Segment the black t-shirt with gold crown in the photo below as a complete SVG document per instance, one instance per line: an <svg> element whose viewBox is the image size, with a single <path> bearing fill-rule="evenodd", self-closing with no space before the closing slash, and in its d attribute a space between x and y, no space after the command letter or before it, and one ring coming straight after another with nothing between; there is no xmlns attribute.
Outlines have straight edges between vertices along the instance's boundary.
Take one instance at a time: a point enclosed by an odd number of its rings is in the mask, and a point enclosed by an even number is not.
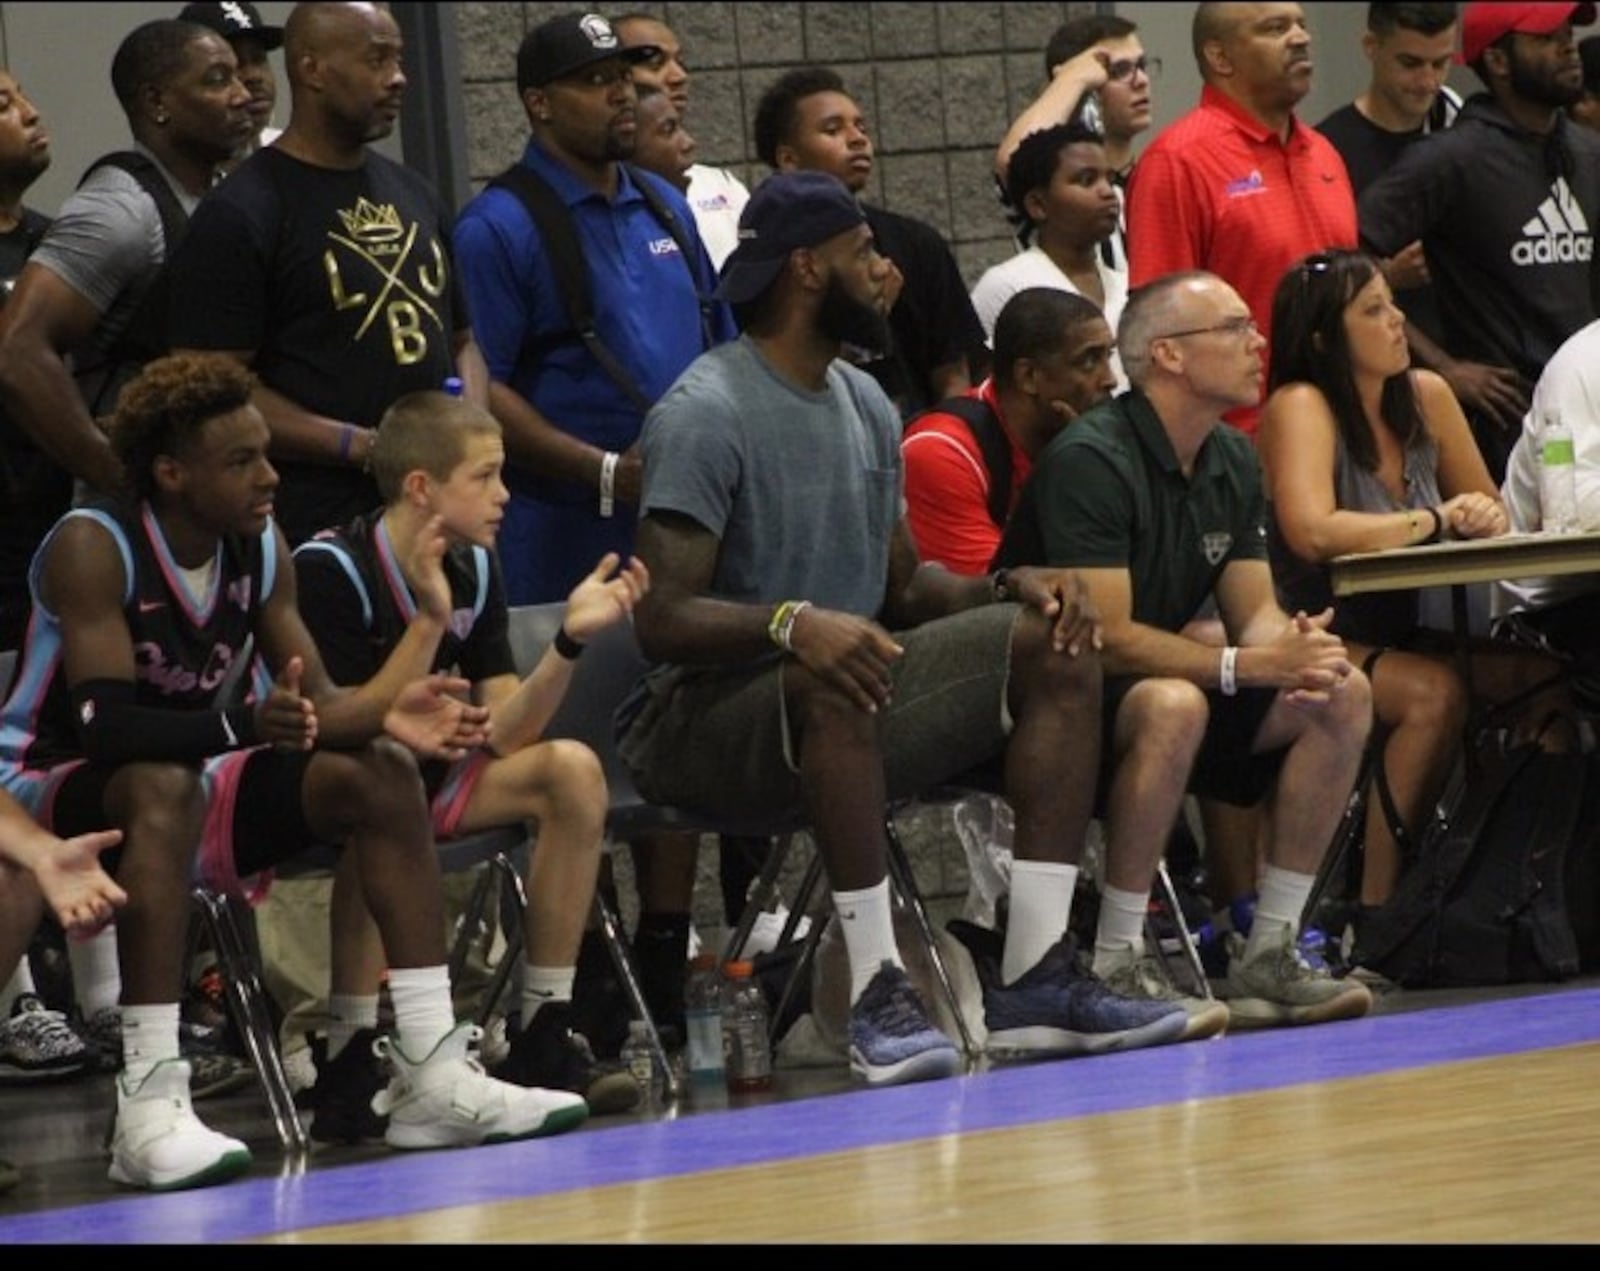
<svg viewBox="0 0 1600 1271"><path fill-rule="evenodd" d="M170 267L172 347L256 352L253 368L264 384L315 414L365 427L375 426L389 405L407 392L439 388L454 371L453 341L469 324L450 249L451 214L434 189L418 174L371 150L353 171L315 167L271 147L259 151L203 200ZM354 467L275 460L282 478L275 512L292 545L361 514L380 501L371 479Z"/></svg>

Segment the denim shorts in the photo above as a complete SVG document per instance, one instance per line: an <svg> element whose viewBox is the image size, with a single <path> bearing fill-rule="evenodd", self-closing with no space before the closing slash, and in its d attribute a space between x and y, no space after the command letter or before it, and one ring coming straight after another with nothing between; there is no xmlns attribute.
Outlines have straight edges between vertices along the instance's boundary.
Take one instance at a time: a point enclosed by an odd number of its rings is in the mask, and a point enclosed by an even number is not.
<svg viewBox="0 0 1600 1271"><path fill-rule="evenodd" d="M717 817L756 818L802 811L798 740L787 714L783 685L786 661L773 658L732 668L660 667L645 678L619 735L619 752L646 799ZM892 666L892 701L878 716L888 798L912 798L980 764L1002 751L1013 725L1007 702L1012 634L1021 606L1006 604L979 607L893 634L905 652Z"/></svg>

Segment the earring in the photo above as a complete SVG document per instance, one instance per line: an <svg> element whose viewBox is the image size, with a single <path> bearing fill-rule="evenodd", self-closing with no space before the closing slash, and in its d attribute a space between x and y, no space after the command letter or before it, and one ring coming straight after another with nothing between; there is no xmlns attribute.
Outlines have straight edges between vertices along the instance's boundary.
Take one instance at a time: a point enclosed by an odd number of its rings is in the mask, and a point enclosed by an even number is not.
<svg viewBox="0 0 1600 1271"><path fill-rule="evenodd" d="M162 126L166 125L168 121L168 114L164 111L159 111L155 118L155 123Z"/></svg>

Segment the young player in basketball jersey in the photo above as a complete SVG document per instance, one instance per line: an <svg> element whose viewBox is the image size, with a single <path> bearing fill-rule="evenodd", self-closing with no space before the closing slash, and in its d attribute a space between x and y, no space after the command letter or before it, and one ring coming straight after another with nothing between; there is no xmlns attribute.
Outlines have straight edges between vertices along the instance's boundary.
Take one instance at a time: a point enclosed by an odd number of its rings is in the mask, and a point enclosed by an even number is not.
<svg viewBox="0 0 1600 1271"><path fill-rule="evenodd" d="M178 1006L192 866L216 886L262 885L270 866L320 842L356 853L362 888L382 936L396 1018L395 1034L376 1043L392 1078L381 1098L390 1146L411 1148L459 1145L553 1133L583 1121L588 1108L577 1095L516 1087L489 1079L472 1055L477 1029L455 1023L450 1002L438 868L414 752L453 759L483 742L485 713L458 700L464 684L447 676L406 682L384 675L356 690L336 690L298 612L294 570L271 511L278 478L267 458L269 430L250 398L255 378L226 357L178 356L153 361L121 395L111 434L135 495L70 511L41 546L30 580L34 610L14 689L0 717L0 784L53 832L65 836L114 827L124 834L107 863L130 899L117 918L124 1028L110 1175L115 1182L162 1191L230 1178L251 1164L245 1144L206 1128L190 1107L188 1066L178 1055ZM218 695L252 643L275 678L247 704L231 705ZM410 642L433 640L449 615L433 606L417 615Z"/></svg>
<svg viewBox="0 0 1600 1271"><path fill-rule="evenodd" d="M638 1088L626 1072L597 1066L587 1044L570 1030L577 954L593 901L608 804L604 775L593 751L577 741L540 738L569 684L584 641L628 616L649 583L643 565L607 553L570 594L559 639L525 678L519 678L508 637L508 608L494 547L509 494L503 479L505 448L497 419L461 396L426 390L401 397L381 418L372 455L373 474L385 502L369 515L316 536L294 551L302 610L331 675L337 683L402 682L432 672L456 671L472 685L472 698L490 711L491 745L453 764L431 761L422 766L436 833L441 839L532 818L539 829L530 872L519 1027L510 1036L510 1057L495 1073L516 1084L569 1089L584 1095L594 1112L626 1110L638 1101ZM369 961L373 974L330 1002L329 1066L319 1075L312 1137L343 1140L370 1137L376 1128L368 1103L377 1077L361 1034L377 1025L379 962ZM450 620L431 649L408 639L417 613L431 604L444 608ZM434 570L439 534L447 543L441 577ZM333 904L340 905L346 882L338 879Z"/></svg>

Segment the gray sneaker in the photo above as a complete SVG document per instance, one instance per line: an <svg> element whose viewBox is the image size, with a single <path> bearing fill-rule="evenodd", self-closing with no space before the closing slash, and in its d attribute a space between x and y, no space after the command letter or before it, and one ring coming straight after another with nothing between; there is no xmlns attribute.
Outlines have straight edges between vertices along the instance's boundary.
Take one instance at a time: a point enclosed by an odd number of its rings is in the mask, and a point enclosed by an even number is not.
<svg viewBox="0 0 1600 1271"><path fill-rule="evenodd" d="M1220 1001L1195 997L1183 993L1171 982L1162 959L1148 952L1103 976L1107 987L1124 997L1176 1004L1183 1008L1187 1016L1184 1030L1176 1040L1187 1041L1210 1038L1223 1032L1229 1021L1229 1008Z"/></svg>
<svg viewBox="0 0 1600 1271"><path fill-rule="evenodd" d="M22 993L15 1000L10 1018L0 1021L0 1085L40 1082L72 1076L83 1071L93 1060L88 1048L69 1026L64 1014L47 1008L36 994Z"/></svg>
<svg viewBox="0 0 1600 1271"><path fill-rule="evenodd" d="M1230 961L1222 992L1227 1002L1232 1028L1321 1023L1364 1016L1372 1008L1372 994L1364 984L1349 978L1335 979L1325 967L1314 966L1306 960L1291 929L1284 927L1284 940L1275 947L1264 948L1248 961L1245 957L1245 939L1234 932L1229 938Z"/></svg>

